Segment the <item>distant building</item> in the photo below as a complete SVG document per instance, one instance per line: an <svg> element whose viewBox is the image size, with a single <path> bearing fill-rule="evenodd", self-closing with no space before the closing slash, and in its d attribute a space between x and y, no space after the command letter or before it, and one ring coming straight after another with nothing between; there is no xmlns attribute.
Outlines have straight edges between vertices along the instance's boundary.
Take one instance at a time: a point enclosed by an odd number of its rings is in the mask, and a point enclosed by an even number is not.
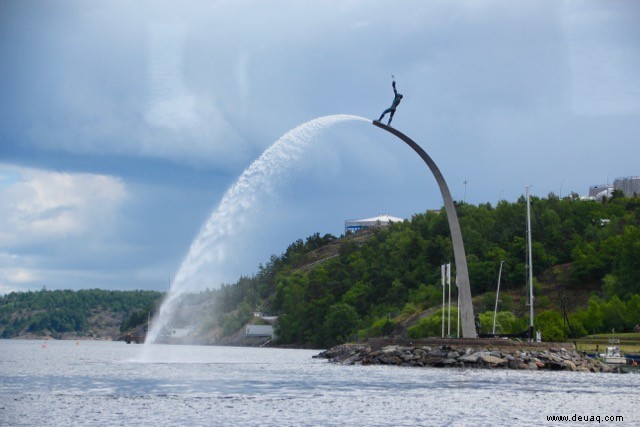
<svg viewBox="0 0 640 427"><path fill-rule="evenodd" d="M613 185L607 184L600 184L589 187L589 192L588 199L595 199L599 200L603 198L610 198L614 190L619 190L623 193L625 197L636 197L640 195L640 176L633 176L629 177L615 178Z"/></svg>
<svg viewBox="0 0 640 427"><path fill-rule="evenodd" d="M269 337L274 338L274 329L273 325L257 325L249 324L245 326L245 336L256 336Z"/></svg>
<svg viewBox="0 0 640 427"><path fill-rule="evenodd" d="M640 193L640 176L636 176L632 177L626 177L616 178L614 181L614 189L622 191L625 197L637 197Z"/></svg>
<svg viewBox="0 0 640 427"><path fill-rule="evenodd" d="M356 220L349 220L345 221L345 232L356 232L362 229L376 227L384 227L388 225L393 222L402 222L405 220L402 218L394 217L387 214L383 214L376 217L362 219Z"/></svg>
<svg viewBox="0 0 640 427"><path fill-rule="evenodd" d="M604 192L608 197L613 190L613 187L608 184L601 184L599 185L595 185L590 187L589 190L589 197L592 198L601 198Z"/></svg>

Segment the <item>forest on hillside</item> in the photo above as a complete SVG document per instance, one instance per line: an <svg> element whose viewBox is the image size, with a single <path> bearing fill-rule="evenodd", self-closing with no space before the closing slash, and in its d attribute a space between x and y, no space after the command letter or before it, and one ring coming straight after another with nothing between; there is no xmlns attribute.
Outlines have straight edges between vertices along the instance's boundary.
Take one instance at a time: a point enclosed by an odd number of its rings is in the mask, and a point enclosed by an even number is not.
<svg viewBox="0 0 640 427"><path fill-rule="evenodd" d="M0 297L0 338L10 338L27 333L37 336L46 336L59 337L63 334L72 332L79 336L88 335L90 331L102 328L101 324L111 320L117 322L118 329L127 330L132 323L146 321L148 312L155 309L164 294L156 291L119 291L92 289L75 291L67 290L42 290L34 292L13 292Z"/></svg>
<svg viewBox="0 0 640 427"><path fill-rule="evenodd" d="M442 211L417 214L411 219L376 231L364 244L317 234L291 244L282 256L274 256L252 277L243 277L237 283L212 291L216 301L207 327L220 327L226 335L249 321L257 308L279 316L277 330L280 343L325 347L344 341L394 333L400 323L431 308L433 312L406 331L412 337L440 335L441 298L440 265L454 260L446 215ZM531 198L536 325L546 340L560 340L592 333L630 330L640 322L640 198L624 198L617 192L612 198L601 202L580 200L575 194L561 199L552 194L545 198ZM474 309L481 323L481 331L488 332L493 319L493 303L499 264L504 261L503 282L506 288L500 307L498 332L511 333L525 329L528 324L526 298L526 203L523 197L514 203L502 201L495 206L488 204L474 205L463 203L457 205L467 255ZM301 268L307 258L325 246L340 242L338 255L310 268Z"/></svg>

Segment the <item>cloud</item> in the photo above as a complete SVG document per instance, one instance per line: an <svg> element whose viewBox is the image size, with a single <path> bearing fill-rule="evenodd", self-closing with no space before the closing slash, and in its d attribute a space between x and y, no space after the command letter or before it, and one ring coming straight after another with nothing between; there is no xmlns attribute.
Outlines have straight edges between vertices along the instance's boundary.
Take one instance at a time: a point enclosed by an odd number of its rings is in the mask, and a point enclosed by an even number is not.
<svg viewBox="0 0 640 427"><path fill-rule="evenodd" d="M0 198L4 201L0 207L0 249L45 243L53 240L102 235L108 231L119 208L126 199L127 192L124 185L119 179L103 175L62 173L0 164L0 173L6 178L0 182Z"/></svg>
<svg viewBox="0 0 640 427"><path fill-rule="evenodd" d="M120 179L106 175L65 173L0 164L0 198L3 202L0 206L0 287L6 292L11 290L37 287L43 283L51 283L56 276L73 275L71 269L81 270L86 259L102 251L114 241L120 219L120 211L128 196L126 187ZM71 282L67 281L65 286L72 286ZM64 280L59 284L64 287Z"/></svg>

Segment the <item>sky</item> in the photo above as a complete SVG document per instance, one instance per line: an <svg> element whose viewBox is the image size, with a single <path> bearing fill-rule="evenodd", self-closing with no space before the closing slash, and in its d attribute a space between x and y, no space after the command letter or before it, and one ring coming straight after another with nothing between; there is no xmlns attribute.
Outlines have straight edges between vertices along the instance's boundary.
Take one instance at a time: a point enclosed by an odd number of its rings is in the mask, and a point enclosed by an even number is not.
<svg viewBox="0 0 640 427"><path fill-rule="evenodd" d="M438 164L455 199L475 204L514 201L530 186L533 195L588 193L589 186L611 182L618 177L640 175L640 3L632 0L600 1L328 1L261 0L211 1L7 1L0 2L0 293L43 289L167 289L202 228L231 185L268 147L293 128L319 117L344 113L375 120L392 102L391 75L404 97L391 124L418 142ZM226 248L225 261L210 266L202 288L212 288L253 273L273 255L280 255L292 241L317 233L343 234L345 220L387 214L405 218L443 205L435 180L419 157L398 140L361 120L334 124L312 138L301 157L282 167L283 179L246 218L234 225L236 242Z"/></svg>

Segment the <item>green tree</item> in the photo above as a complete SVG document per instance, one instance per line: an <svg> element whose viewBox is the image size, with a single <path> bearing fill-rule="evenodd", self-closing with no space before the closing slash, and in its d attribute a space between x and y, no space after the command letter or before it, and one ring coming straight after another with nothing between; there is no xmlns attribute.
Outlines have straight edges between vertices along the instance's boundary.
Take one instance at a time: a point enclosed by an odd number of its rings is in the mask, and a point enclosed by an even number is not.
<svg viewBox="0 0 640 427"><path fill-rule="evenodd" d="M326 338L326 344L330 346L343 342L348 341L352 333L356 330L359 323L359 317L354 307L344 303L336 303L330 307L325 318L324 327Z"/></svg>
<svg viewBox="0 0 640 427"><path fill-rule="evenodd" d="M565 330L563 315L558 310L547 310L534 317L534 323L536 330L540 330L544 341L563 341L566 339L568 331Z"/></svg>

